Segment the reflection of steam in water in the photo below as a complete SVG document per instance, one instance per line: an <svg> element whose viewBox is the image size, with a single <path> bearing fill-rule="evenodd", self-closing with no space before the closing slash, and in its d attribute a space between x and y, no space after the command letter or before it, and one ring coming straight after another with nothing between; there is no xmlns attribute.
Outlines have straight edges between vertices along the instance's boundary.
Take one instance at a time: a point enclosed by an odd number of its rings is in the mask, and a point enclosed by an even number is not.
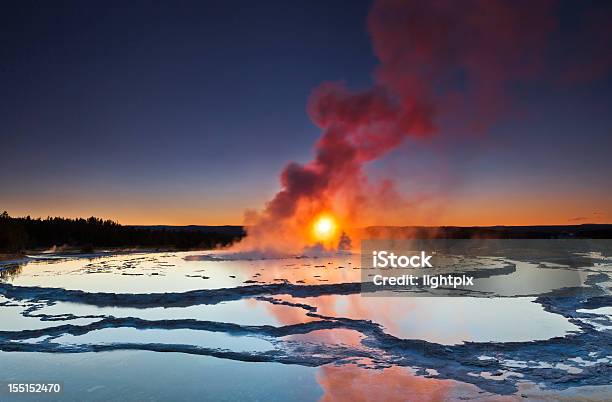
<svg viewBox="0 0 612 402"><path fill-rule="evenodd" d="M329 317L347 318L355 320L370 320L381 325L386 333L402 339L420 339L447 345L460 344L464 342L517 342L549 339L556 336L561 336L579 329L564 317L546 311L531 298L476 298L466 297L444 298L422 298L418 297L388 298L363 297L358 295L329 295L306 298L293 298L281 295L282 300L297 303L303 303L315 307L318 314ZM322 334L316 339L336 341L330 333L326 339ZM284 311L278 310L279 321L283 320Z"/></svg>
<svg viewBox="0 0 612 402"><path fill-rule="evenodd" d="M414 371L408 368L395 366L382 369L374 369L352 364L340 366L323 366L317 373L317 380L324 392L321 402L342 401L372 401L376 400L393 402L398 401L436 401L470 399L479 399L491 401L511 401L515 398L484 393L475 386L453 381L417 376Z"/></svg>
<svg viewBox="0 0 612 402"><path fill-rule="evenodd" d="M362 347L361 341L366 337L358 331L346 329L332 329L328 330L316 330L303 334L288 335L285 340L304 342L319 343L350 346L354 348Z"/></svg>
<svg viewBox="0 0 612 402"><path fill-rule="evenodd" d="M230 359L287 363L297 365L321 366L319 379L327 398L335 398L370 399L382 394L386 400L427 400L469 394L470 383L487 391L502 394L515 392L518 382L508 371L517 371L525 376L520 380L550 384L567 374L563 367L540 373L532 367L514 368L504 362L540 360L554 368L558 357L583 359L591 364L575 376L575 384L604 384L605 373L596 373L604 363L589 354L597 350L607 351L606 339L589 326L596 308L603 306L605 299L594 297L586 304L577 296L557 304L554 294L547 293L544 297L444 298L394 298L362 297L359 291L360 265L353 254L336 257L230 261L190 258L184 253L105 256L96 260L68 258L61 261L36 261L23 268L13 283L0 284L0 292L23 306L9 311L27 320L37 320L35 332L21 331L28 326L4 314L17 325L0 334L0 348L27 348L40 352L58 352L69 346L73 353L107 350L145 350L217 356ZM274 349L259 352L235 350L222 334L270 341ZM503 258L495 265L488 261L463 261L468 268L508 279ZM563 272L563 267L540 268L530 262L516 271L535 270L540 274ZM375 370L362 368L354 364L356 358L370 358ZM354 382L346 380L347 393L338 394L342 379L337 376L353 376ZM609 279L606 273L585 282L585 288ZM185 344L175 344L173 333L186 334ZM191 340L208 333L207 342L219 339L219 343L204 343ZM472 362L480 355L495 356L497 360ZM138 339L140 333L164 337ZM61 344L60 339L71 339L70 345ZM328 393L325 384L336 384ZM129 294L119 293L122 289L133 291ZM425 378L435 372L438 378ZM599 294L594 287L590 296ZM71 287L83 290L64 290Z"/></svg>

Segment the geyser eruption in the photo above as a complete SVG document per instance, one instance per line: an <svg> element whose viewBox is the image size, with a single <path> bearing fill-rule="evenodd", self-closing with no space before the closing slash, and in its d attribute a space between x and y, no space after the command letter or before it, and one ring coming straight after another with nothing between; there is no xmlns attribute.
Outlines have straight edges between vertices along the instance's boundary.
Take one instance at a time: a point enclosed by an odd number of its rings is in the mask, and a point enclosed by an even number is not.
<svg viewBox="0 0 612 402"><path fill-rule="evenodd" d="M399 197L391 179L372 183L364 169L367 163L384 157L410 137L428 138L437 132L437 121L441 118L452 118L457 131L484 130L501 111L507 99L505 89L510 81L529 77L536 72L540 52L554 23L549 2L489 1L449 1L415 2L395 0L376 0L368 18L368 28L376 55L380 61L373 78L375 84L369 89L354 91L342 83L324 83L313 91L308 104L308 112L313 122L323 131L316 144L314 158L305 164L289 163L280 174L281 189L267 204L264 211L247 213L247 237L236 246L239 251L250 250L271 254L300 253L305 248L319 244L334 250L343 239L343 234L353 235L353 229L364 224L389 197ZM317 221L322 214L334 218L326 223ZM313 225L320 228L320 236L313 235Z"/></svg>

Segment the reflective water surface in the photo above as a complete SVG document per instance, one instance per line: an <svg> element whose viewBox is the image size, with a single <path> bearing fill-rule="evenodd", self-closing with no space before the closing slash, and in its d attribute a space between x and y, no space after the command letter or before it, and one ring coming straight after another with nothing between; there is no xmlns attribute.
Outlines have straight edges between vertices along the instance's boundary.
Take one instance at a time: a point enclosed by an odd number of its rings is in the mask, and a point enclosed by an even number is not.
<svg viewBox="0 0 612 402"><path fill-rule="evenodd" d="M65 392L48 400L333 400L509 400L586 397L595 400L609 400L611 395L609 370L611 361L610 288L611 259L600 253L589 253L582 267L517 259L517 255L464 259L465 267L491 271L483 281L483 292L452 297L421 297L411 293L399 298L360 294L362 274L358 255L347 254L314 258L299 257L263 260L232 260L223 252L166 252L51 256L30 256L27 260L0 265L0 363L4 381L62 381ZM579 287L566 285L580 275ZM4 393L0 400L23 399Z"/></svg>

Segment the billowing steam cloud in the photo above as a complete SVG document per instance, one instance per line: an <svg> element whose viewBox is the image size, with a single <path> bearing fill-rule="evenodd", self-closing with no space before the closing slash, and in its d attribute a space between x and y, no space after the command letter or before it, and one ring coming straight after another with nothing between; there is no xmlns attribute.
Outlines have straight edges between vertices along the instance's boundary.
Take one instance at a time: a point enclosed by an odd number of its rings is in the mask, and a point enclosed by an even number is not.
<svg viewBox="0 0 612 402"><path fill-rule="evenodd" d="M286 252L299 251L313 243L308 236L308 228L313 218L322 211L329 211L338 217L346 232L363 222L363 216L377 209L390 197L399 197L391 182L371 183L363 169L368 162L384 157L411 136L428 137L437 134L436 121L441 117L454 119L466 130L485 130L502 111L507 101L506 87L514 81L535 76L541 63L539 58L548 36L555 26L551 5L548 1L498 1L492 0L434 1L376 0L368 19L368 29L380 64L374 74L374 85L365 91L353 91L341 83L325 83L314 90L309 101L308 112L314 123L322 129L322 134L315 146L315 157L307 164L289 163L280 175L281 189L262 212L247 214L248 237L238 246L243 249L254 249L264 252Z"/></svg>

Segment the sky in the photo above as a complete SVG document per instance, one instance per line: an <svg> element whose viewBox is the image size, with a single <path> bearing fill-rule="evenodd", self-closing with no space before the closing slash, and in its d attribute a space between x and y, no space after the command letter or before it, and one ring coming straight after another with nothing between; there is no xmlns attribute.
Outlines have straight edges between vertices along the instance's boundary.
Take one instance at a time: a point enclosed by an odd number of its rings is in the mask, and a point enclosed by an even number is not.
<svg viewBox="0 0 612 402"><path fill-rule="evenodd" d="M365 22L372 6L369 1L316 1L296 2L276 1L124 2L15 2L8 4L0 17L2 37L0 44L0 208L13 216L96 216L130 224L210 225L241 224L246 209L263 208L279 189L279 174L289 161L308 162L321 131L307 115L307 102L314 88L326 81L340 81L355 89L371 86L377 62ZM440 120L440 132L429 141L410 140L367 167L371 177L393 177L400 189L416 200L413 212L380 223L402 225L508 225L612 223L612 76L606 63L594 76L577 79L532 80L513 89L513 105L483 133L455 135L458 127L451 121ZM587 50L594 40L579 39L589 14L612 15L609 4L594 2L561 2L556 9L559 26L551 40L546 76L558 74L557 66L592 56Z"/></svg>

